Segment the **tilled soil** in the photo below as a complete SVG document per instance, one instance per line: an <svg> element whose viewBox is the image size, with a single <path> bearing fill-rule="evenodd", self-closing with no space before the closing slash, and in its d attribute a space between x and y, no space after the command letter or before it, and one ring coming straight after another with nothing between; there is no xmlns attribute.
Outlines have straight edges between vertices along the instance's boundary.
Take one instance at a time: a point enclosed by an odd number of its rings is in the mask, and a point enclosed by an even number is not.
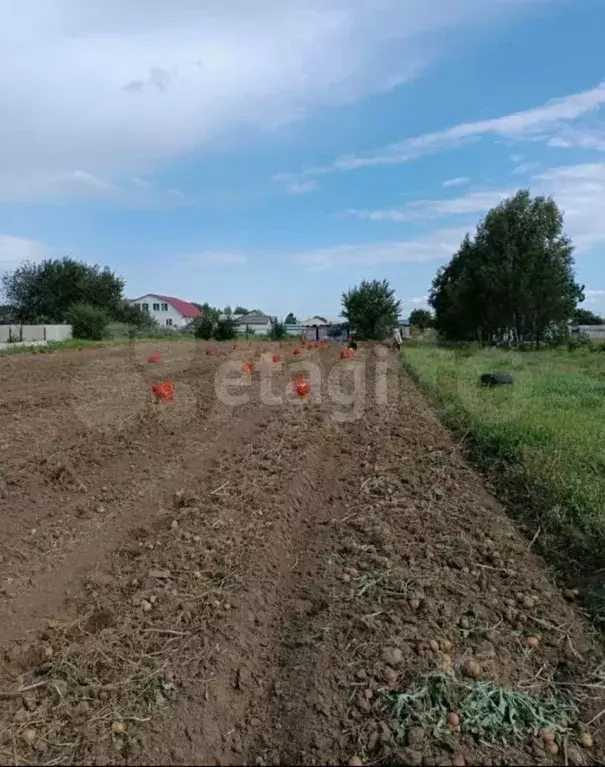
<svg viewBox="0 0 605 767"><path fill-rule="evenodd" d="M605 761L605 660L600 643L585 620L575 595L558 591L548 571L487 489L392 356L388 362L373 347L360 350L354 360L341 362L336 349L307 350L297 359L287 347L214 345L165 344L159 365L146 364L147 346L0 359L0 641L4 662L0 678L0 764L39 764L597 764ZM403 720L397 697L424 685L427 679L453 680L476 690L489 683L542 698L567 695L574 706L552 745L536 731L508 737L472 731L463 712L451 724ZM226 362L233 361L235 374L247 357L257 365L245 389L249 402L230 405L216 390ZM272 372L272 392L287 392L300 361L314 363L309 399L287 396L282 404L268 404L265 373ZM148 388L163 378L175 381L175 402L154 405ZM271 363L272 352L285 354L284 365Z"/></svg>

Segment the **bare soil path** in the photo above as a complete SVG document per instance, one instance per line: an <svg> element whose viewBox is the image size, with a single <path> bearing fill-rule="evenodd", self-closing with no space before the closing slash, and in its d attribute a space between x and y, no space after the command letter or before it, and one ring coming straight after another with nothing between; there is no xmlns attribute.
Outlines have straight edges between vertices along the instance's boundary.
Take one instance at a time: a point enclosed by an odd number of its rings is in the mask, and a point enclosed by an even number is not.
<svg viewBox="0 0 605 767"><path fill-rule="evenodd" d="M601 645L570 594L565 600L540 562L393 358L388 366L369 348L341 364L337 349L306 350L303 356L323 374L307 400L289 398L281 405L266 404L259 371L273 369L272 391L286 391L292 376L292 350L214 344L208 357L203 346L164 345L160 365L146 365L147 347L0 359L0 652L0 764L483 764L599 764L605 760L605 660ZM503 741L470 732L462 715L460 726L412 727L393 708L396 698L438 676L540 696L569 693L578 707L555 747L537 733ZM226 361L240 362L249 357L256 361L245 404L228 405L217 396L216 383ZM148 386L164 377L175 381L175 402L152 405ZM367 390L356 418L345 398L363 378ZM334 370L342 372L341 402L334 401ZM271 363L271 350L287 356L283 366Z"/></svg>

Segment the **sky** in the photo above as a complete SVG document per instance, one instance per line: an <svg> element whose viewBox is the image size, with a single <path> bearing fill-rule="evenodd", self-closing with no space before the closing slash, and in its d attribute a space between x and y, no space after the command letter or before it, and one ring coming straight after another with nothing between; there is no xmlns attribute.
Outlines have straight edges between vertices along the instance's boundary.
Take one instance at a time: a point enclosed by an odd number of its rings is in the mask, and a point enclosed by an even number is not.
<svg viewBox="0 0 605 767"><path fill-rule="evenodd" d="M605 313L605 59L602 54L605 2L599 0L186 0L0 0L0 271L13 269L22 261L67 255L110 267L124 278L129 297L155 292L222 307L239 304L281 316L338 315L343 292L364 279L388 279L402 303L402 314L426 305L431 279L489 208L520 188L553 196L565 212L565 229L575 242L576 279L586 286L585 308Z"/></svg>

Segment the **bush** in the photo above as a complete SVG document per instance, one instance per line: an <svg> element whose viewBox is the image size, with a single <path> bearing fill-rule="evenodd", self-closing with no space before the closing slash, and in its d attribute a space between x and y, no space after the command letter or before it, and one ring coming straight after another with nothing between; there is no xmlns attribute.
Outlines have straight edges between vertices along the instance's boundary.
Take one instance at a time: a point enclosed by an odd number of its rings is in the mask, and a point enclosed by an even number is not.
<svg viewBox="0 0 605 767"><path fill-rule="evenodd" d="M71 305L66 314L66 319L73 327L73 334L74 338L99 341L103 339L111 318L105 310L85 302L78 302Z"/></svg>
<svg viewBox="0 0 605 767"><path fill-rule="evenodd" d="M142 333L146 333L154 331L160 327L157 322L150 313L145 311L138 305L123 301L114 314L115 321L135 329Z"/></svg>
<svg viewBox="0 0 605 767"><path fill-rule="evenodd" d="M286 329L283 323L278 322L273 325L269 335L270 339L275 341L279 341L285 338L287 333Z"/></svg>
<svg viewBox="0 0 605 767"><path fill-rule="evenodd" d="M207 340L211 339L214 331L214 325L211 318L205 314L202 316L197 318L191 323L191 327L196 338Z"/></svg>
<svg viewBox="0 0 605 767"><path fill-rule="evenodd" d="M237 334L237 326L236 321L231 317L229 316L223 319L219 319L215 326L213 335L215 340L220 341L227 341L236 338Z"/></svg>

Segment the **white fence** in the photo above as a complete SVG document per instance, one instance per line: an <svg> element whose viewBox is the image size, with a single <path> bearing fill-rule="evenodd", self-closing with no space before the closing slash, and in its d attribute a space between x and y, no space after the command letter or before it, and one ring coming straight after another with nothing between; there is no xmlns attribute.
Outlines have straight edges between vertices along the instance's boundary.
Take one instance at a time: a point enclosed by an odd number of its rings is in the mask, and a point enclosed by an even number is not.
<svg viewBox="0 0 605 767"><path fill-rule="evenodd" d="M572 326L570 330L572 337L581 335L586 336L592 340L601 341L605 341L605 325L587 325L583 326Z"/></svg>
<svg viewBox="0 0 605 767"><path fill-rule="evenodd" d="M72 338L72 325L0 325L0 344L44 342L55 342L68 340Z"/></svg>

